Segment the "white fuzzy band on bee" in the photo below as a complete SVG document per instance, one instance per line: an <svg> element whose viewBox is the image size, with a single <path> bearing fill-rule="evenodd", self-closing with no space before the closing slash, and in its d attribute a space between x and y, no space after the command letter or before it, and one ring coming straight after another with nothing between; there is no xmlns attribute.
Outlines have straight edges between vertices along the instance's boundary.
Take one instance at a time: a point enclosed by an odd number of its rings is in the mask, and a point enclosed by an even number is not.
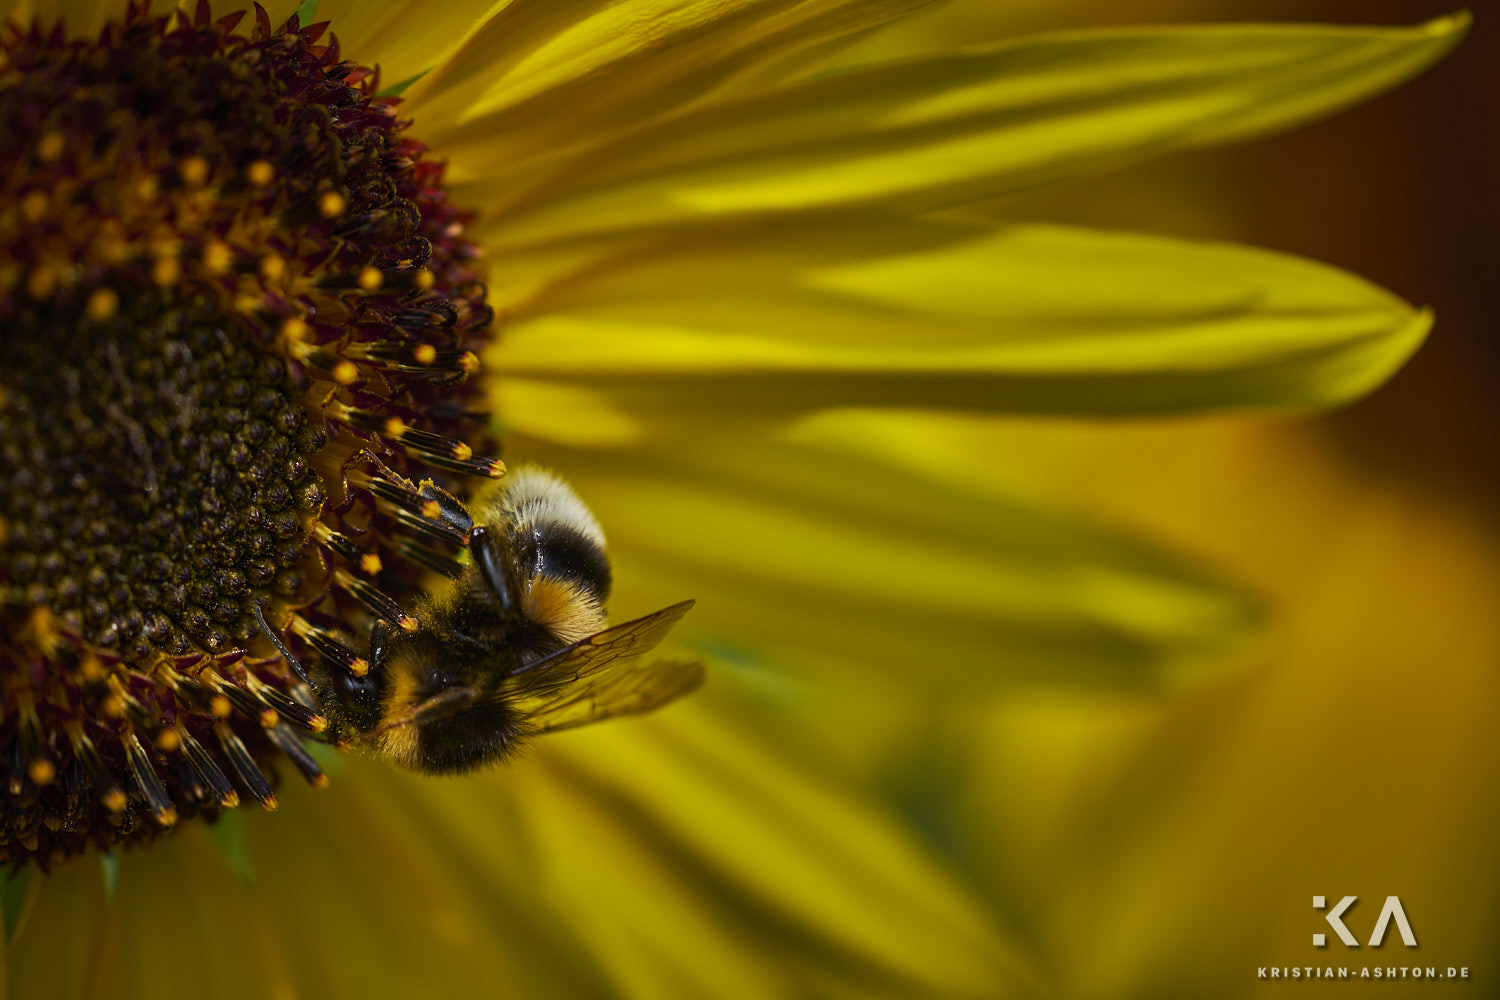
<svg viewBox="0 0 1500 1000"><path fill-rule="evenodd" d="M541 524L555 524L572 530L593 541L603 550L605 543L604 533L593 513L565 482L549 471L536 466L525 466L511 471L504 481L502 488L488 500L488 522L513 524L519 528L527 528Z"/></svg>

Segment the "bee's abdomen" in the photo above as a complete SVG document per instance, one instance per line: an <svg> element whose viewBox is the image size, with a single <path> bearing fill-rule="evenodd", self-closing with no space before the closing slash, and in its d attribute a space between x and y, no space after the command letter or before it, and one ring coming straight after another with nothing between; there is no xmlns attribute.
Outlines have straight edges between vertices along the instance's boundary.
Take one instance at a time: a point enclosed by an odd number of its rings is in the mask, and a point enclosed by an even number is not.
<svg viewBox="0 0 1500 1000"><path fill-rule="evenodd" d="M589 593L602 605L608 599L612 578L610 563L602 545L594 538L572 526L558 521L544 521L533 525L526 562L534 567L536 575L548 577L571 584Z"/></svg>

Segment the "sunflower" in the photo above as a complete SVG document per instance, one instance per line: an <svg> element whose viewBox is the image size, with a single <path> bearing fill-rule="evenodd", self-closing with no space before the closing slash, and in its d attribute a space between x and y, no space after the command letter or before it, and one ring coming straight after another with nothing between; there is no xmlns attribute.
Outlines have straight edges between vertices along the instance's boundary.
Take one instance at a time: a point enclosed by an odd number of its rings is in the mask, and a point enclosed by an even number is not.
<svg viewBox="0 0 1500 1000"><path fill-rule="evenodd" d="M104 884L71 867L11 888L8 913L18 993L89 992L178 981L251 995L437 993L456 975L525 992L961 994L1038 989L1038 978L995 919L888 811L843 786L836 756L804 734L759 747L735 704L784 713L842 697L927 701L1019 679L1154 686L1223 659L1257 623L1255 602L1193 562L1023 501L1004 506L890 459L893 444L921 453L920 421L869 430L854 409L944 409L1113 416L1332 406L1375 387L1421 343L1431 317L1348 274L1268 252L1007 220L1004 196L1179 149L1243 138L1307 120L1398 82L1441 56L1462 34L1462 18L1410 29L1230 28L1068 33L872 64L845 53L921 5L912 1L518 3L308 4L260 9L6 3L0 78L2 384L4 683L8 857L49 863L190 826L147 852L106 853ZM359 678L372 620L420 628L404 609L430 574L463 565L441 500L500 474L498 446L564 471L597 506L611 538L622 604L644 612L693 590L703 607L684 639L722 668L721 692L652 725L578 735L505 772L440 787L310 749L329 721L300 695L298 653L323 671ZM233 938L162 933L164 920L195 912L240 923ZM316 803L294 783L272 790L279 761L332 788ZM280 791L299 820L243 816L241 791L274 808ZM317 919L294 922L276 901L306 900ZM81 962L43 954L63 940Z"/></svg>

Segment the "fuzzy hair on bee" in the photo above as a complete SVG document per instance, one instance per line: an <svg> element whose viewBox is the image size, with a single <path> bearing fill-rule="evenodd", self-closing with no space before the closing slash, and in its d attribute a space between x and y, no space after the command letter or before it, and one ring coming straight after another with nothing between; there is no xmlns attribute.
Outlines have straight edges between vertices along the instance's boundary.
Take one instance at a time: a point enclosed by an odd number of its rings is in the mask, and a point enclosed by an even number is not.
<svg viewBox="0 0 1500 1000"><path fill-rule="evenodd" d="M562 479L536 466L523 466L512 471L470 509L431 482L395 484L417 504L426 504L466 545L467 559L457 563L449 585L414 605L414 629L377 619L370 629L367 674L361 678L336 667L316 667L310 675L314 698L338 739L368 746L399 765L431 774L459 774L508 758L530 737L616 716L647 712L689 692L702 682L701 663L641 660L694 605L688 600L620 625L605 628L612 574L603 531L592 512Z"/></svg>

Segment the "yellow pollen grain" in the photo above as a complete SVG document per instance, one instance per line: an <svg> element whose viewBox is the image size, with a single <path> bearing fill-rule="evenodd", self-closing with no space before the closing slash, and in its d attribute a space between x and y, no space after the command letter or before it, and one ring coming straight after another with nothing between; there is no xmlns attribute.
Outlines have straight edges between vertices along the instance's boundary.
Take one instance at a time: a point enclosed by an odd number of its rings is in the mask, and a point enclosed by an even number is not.
<svg viewBox="0 0 1500 1000"><path fill-rule="evenodd" d="M96 322L101 322L110 318L116 313L119 305L119 296L112 288L99 288L91 293L86 305L86 314Z"/></svg>
<svg viewBox="0 0 1500 1000"><path fill-rule="evenodd" d="M473 457L473 451L471 446L464 442L456 442L453 451L453 457L461 461L467 461Z"/></svg>
<svg viewBox="0 0 1500 1000"><path fill-rule="evenodd" d="M415 282L418 289L424 291L431 290L434 286L436 282L436 278L433 272L426 267L418 271Z"/></svg>
<svg viewBox="0 0 1500 1000"><path fill-rule="evenodd" d="M160 751L170 754L177 752L181 746L181 737L175 730L168 728L163 728L156 737L155 744Z"/></svg>
<svg viewBox="0 0 1500 1000"><path fill-rule="evenodd" d="M345 210L347 203L343 195L336 191L329 191L320 197L318 205L320 214L325 218L332 219L342 214Z"/></svg>
<svg viewBox="0 0 1500 1000"><path fill-rule="evenodd" d="M159 812L154 814L158 824L164 827L171 827L178 821L178 813L174 807L169 807Z"/></svg>
<svg viewBox="0 0 1500 1000"><path fill-rule="evenodd" d="M190 156L182 161L179 167L179 173L184 182L190 185L197 186L204 184L208 178L209 170L209 163L201 156Z"/></svg>
<svg viewBox="0 0 1500 1000"><path fill-rule="evenodd" d="M50 759L41 758L31 762L27 770L28 776L36 787L42 787L51 783L56 778L56 766Z"/></svg>
<svg viewBox="0 0 1500 1000"><path fill-rule="evenodd" d="M146 176L139 180L135 187L135 193L137 198L144 201L154 199L158 193L158 185L154 176Z"/></svg>
<svg viewBox="0 0 1500 1000"><path fill-rule="evenodd" d="M362 658L356 658L349 666L349 673L355 677L363 677L368 674L370 667L368 661Z"/></svg>
<svg viewBox="0 0 1500 1000"><path fill-rule="evenodd" d="M272 253L262 257L260 263L260 273L268 281L279 281L286 273L286 262L280 255Z"/></svg>
<svg viewBox="0 0 1500 1000"><path fill-rule="evenodd" d="M480 362L478 357L474 352L466 351L459 359L460 366L467 376L472 376L480 371Z"/></svg>
<svg viewBox="0 0 1500 1000"><path fill-rule="evenodd" d="M430 344L421 344L413 352L415 361L422 365L431 365L436 361L437 355L436 348Z"/></svg>
<svg viewBox="0 0 1500 1000"><path fill-rule="evenodd" d="M246 177L252 185L263 187L272 183L275 177L274 167L267 160L256 160L246 170Z"/></svg>
<svg viewBox="0 0 1500 1000"><path fill-rule="evenodd" d="M228 698L222 695L216 695L211 699L210 706L210 710L213 715L219 718L227 718L230 714L232 710L232 706Z"/></svg>
<svg viewBox="0 0 1500 1000"><path fill-rule="evenodd" d="M330 787L331 782L327 775L320 773L311 779L311 784L316 788L321 790Z"/></svg>
<svg viewBox="0 0 1500 1000"><path fill-rule="evenodd" d="M28 273L26 285L28 295L35 300L42 300L51 296L56 289L59 278L57 270L51 266L43 264L35 267Z"/></svg>
<svg viewBox="0 0 1500 1000"><path fill-rule="evenodd" d="M274 728L278 722L278 717L275 711L271 709L265 709L260 715L258 719L259 723L262 727L267 729Z"/></svg>
<svg viewBox="0 0 1500 1000"><path fill-rule="evenodd" d="M46 192L39 190L32 190L21 199L20 206L22 218L27 222L34 223L41 219L47 210L50 200Z"/></svg>
<svg viewBox="0 0 1500 1000"><path fill-rule="evenodd" d="M103 713L106 717L117 719L122 718L125 713L125 702L117 694L111 694L104 699L101 705Z"/></svg>
<svg viewBox="0 0 1500 1000"><path fill-rule="evenodd" d="M225 242L215 239L207 242L203 248L202 261L205 268L210 274L222 274L228 271L233 262L233 251Z"/></svg>
<svg viewBox="0 0 1500 1000"><path fill-rule="evenodd" d="M36 155L39 161L46 163L56 162L62 155L66 146L65 136L59 132L49 132L40 139L36 148Z"/></svg>
<svg viewBox="0 0 1500 1000"><path fill-rule="evenodd" d="M406 426L404 421L399 417L392 417L386 421L383 427L383 431L386 435L397 438L402 437L406 431Z"/></svg>
<svg viewBox="0 0 1500 1000"><path fill-rule="evenodd" d="M333 368L331 373L335 381L342 385L348 385L358 381L360 375L358 367L355 363L346 359L337 363Z"/></svg>
<svg viewBox="0 0 1500 1000"><path fill-rule="evenodd" d="M428 500L422 505L421 514L424 518L431 520L436 520L440 518L442 513L440 504L434 500Z"/></svg>
<svg viewBox="0 0 1500 1000"><path fill-rule="evenodd" d="M181 274L181 265L175 257L161 257L154 263L152 270L152 281L157 285L163 287L169 287L177 282Z"/></svg>
<svg viewBox="0 0 1500 1000"><path fill-rule="evenodd" d="M374 553L365 553L360 560L360 566L363 572L372 576L379 574L382 569L382 563L380 557Z"/></svg>
<svg viewBox="0 0 1500 1000"><path fill-rule="evenodd" d="M125 808L128 801L126 793L122 790L118 788L113 788L103 796L103 803L108 810L115 813L122 812Z"/></svg>
<svg viewBox="0 0 1500 1000"><path fill-rule="evenodd" d="M379 289L383 283L383 275L380 270L372 266L367 266L361 270L358 276L358 283L360 288L366 291L373 291Z"/></svg>

